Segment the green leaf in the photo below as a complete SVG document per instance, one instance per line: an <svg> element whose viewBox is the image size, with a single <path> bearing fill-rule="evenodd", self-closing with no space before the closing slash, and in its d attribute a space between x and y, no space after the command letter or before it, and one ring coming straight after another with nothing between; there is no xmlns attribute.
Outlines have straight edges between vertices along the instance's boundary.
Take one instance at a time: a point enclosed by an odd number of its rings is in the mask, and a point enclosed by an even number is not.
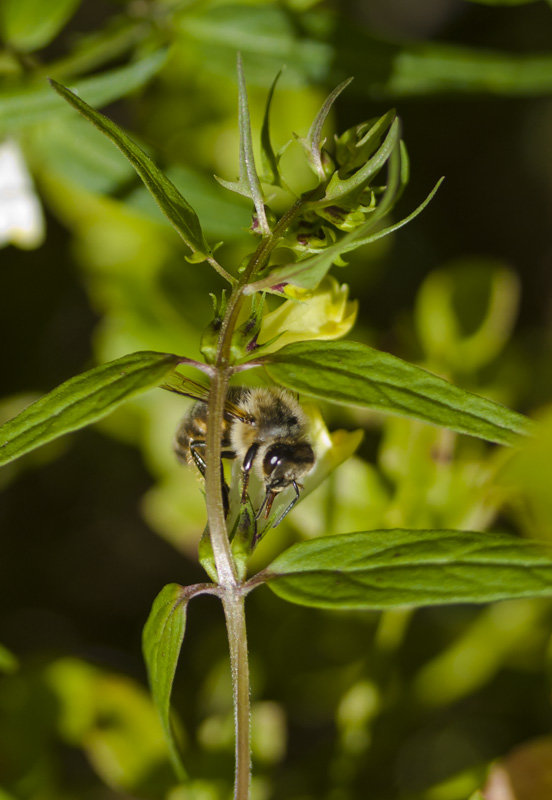
<svg viewBox="0 0 552 800"><path fill-rule="evenodd" d="M277 595L296 604L334 609L378 609L399 606L420 606L459 603L476 603L523 597L552 597L552 551L540 548L536 543L503 534L442 530L378 530L328 536L294 545L279 556L260 575Z"/></svg>
<svg viewBox="0 0 552 800"><path fill-rule="evenodd" d="M156 386L180 363L187 359L171 354L144 351L128 355L97 367L70 379L25 409L14 418L0 427L0 466L64 434L81 428L105 416L129 398Z"/></svg>
<svg viewBox="0 0 552 800"><path fill-rule="evenodd" d="M443 181L445 177L441 177L437 182L426 198L408 215L396 223L378 230L374 233L366 235L358 235L353 241L346 243L344 249L340 252L345 253L362 246L369 244L394 232L410 222L420 214L429 204L435 195ZM402 174L409 168L406 166L403 171L404 157L401 157L401 178L399 192L401 194L405 183L408 179L407 175Z"/></svg>
<svg viewBox="0 0 552 800"><path fill-rule="evenodd" d="M52 79L51 83L54 89L113 142L130 162L163 212L192 251L205 256L210 253L210 249L204 238L197 215L174 185L163 173L146 153L139 147L113 122L92 108L71 91Z"/></svg>
<svg viewBox="0 0 552 800"><path fill-rule="evenodd" d="M328 95L314 120L304 141L308 153L312 164L321 181L326 178L322 162L322 157L321 153L323 144L322 136L323 128L329 113L333 105L339 96L351 82L354 78L350 77L341 83Z"/></svg>
<svg viewBox="0 0 552 800"><path fill-rule="evenodd" d="M104 105L129 94L149 81L154 74L161 68L167 58L167 50L156 52L127 66L105 72L97 76L82 79L74 83L73 88L78 94L86 97L89 102L95 105ZM54 94L44 79L39 85L0 91L0 132L12 131L16 129L41 122L50 115L66 115L70 112L66 104Z"/></svg>
<svg viewBox="0 0 552 800"><path fill-rule="evenodd" d="M75 12L79 4L80 0L32 0L2 0L0 7L0 31L3 39L16 49L24 51L31 51L39 48L49 43Z"/></svg>
<svg viewBox="0 0 552 800"><path fill-rule="evenodd" d="M252 141L249 110L246 86L241 56L239 53L237 62L239 97L239 119L240 141L239 156L240 174L238 182L227 181L220 178L216 178L222 186L252 199L255 206L260 232L264 235L271 234L266 215L263 195L255 164Z"/></svg>
<svg viewBox="0 0 552 800"><path fill-rule="evenodd" d="M413 417L460 432L501 444L514 444L519 436L531 432L532 424L529 419L497 403L461 389L420 367L360 343L352 342L321 342L311 341L287 345L280 350L258 359L274 380L299 392L325 400L372 408Z"/></svg>
<svg viewBox="0 0 552 800"><path fill-rule="evenodd" d="M495 50L471 48L436 42L408 42L383 40L373 36L367 28L336 14L318 7L301 15L300 25L288 9L270 4L258 6L233 3L221 5L200 4L191 13L187 7L175 24L185 44L208 69L216 74L227 75L232 70L237 48L256 66L250 77L250 84L269 87L277 70L285 63L286 71L282 81L287 86L306 86L312 84L334 85L349 75L363 75L366 79L354 81L351 89L358 97L381 101L386 98L460 94L474 94L507 96L548 95L552 88L552 57L548 55L522 55Z"/></svg>
<svg viewBox="0 0 552 800"><path fill-rule="evenodd" d="M393 112L389 112L378 121L370 133L375 139L380 133L380 126L385 127L391 122L387 135L380 147L368 161L348 178L341 179L338 172L334 173L329 183L322 201L324 203L338 203L352 193L358 191L373 178L388 160L400 141L400 121Z"/></svg>
<svg viewBox="0 0 552 800"><path fill-rule="evenodd" d="M395 148L389 159L389 170L387 186L376 209L365 223L343 237L335 244L314 255L300 261L287 264L272 270L268 276L247 286L244 291L247 295L284 283L288 283L305 288L311 289L316 287L332 266L344 254L365 245L369 244L394 232L410 222L424 210L433 198L444 178L440 179L422 203L403 219L396 223L377 230L379 222L392 208L394 204L403 191L408 178L408 157L405 148L401 140L400 147Z"/></svg>
<svg viewBox="0 0 552 800"><path fill-rule="evenodd" d="M202 230L214 241L224 240L226 242L246 237L246 231L251 222L251 205L239 197L221 191L211 176L206 176L190 168L179 164L169 167L166 171L167 176L178 189L183 188L202 222ZM161 220L165 218L159 208L153 201L142 185L125 198L125 204L144 213L153 218Z"/></svg>
<svg viewBox="0 0 552 800"><path fill-rule="evenodd" d="M278 165L279 159L274 152L271 141L270 134L270 112L272 100L277 83L282 73L281 68L276 75L268 93L263 120L261 132L261 152L264 176L263 174L263 179L267 182L274 185L281 186L281 182Z"/></svg>
<svg viewBox="0 0 552 800"><path fill-rule="evenodd" d="M158 711L166 738L170 748L171 758L179 780L185 780L186 774L174 736L170 718L170 698L178 660L185 632L187 606L190 595L186 588L176 584L168 584L161 591L155 600L143 631L143 653L154 703Z"/></svg>

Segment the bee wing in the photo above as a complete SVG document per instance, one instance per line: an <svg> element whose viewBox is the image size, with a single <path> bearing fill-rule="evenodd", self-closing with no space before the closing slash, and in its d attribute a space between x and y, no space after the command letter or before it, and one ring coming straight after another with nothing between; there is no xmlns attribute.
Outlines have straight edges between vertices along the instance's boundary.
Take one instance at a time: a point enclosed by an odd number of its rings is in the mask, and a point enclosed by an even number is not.
<svg viewBox="0 0 552 800"><path fill-rule="evenodd" d="M209 388L194 381L178 373L174 372L160 386L160 388L200 401L207 403L209 395ZM235 419L247 424L254 425L254 419L242 409L234 403L228 400L225 403L224 413L226 418L231 420Z"/></svg>
<svg viewBox="0 0 552 800"><path fill-rule="evenodd" d="M208 402L209 388L190 379L178 373L172 372L160 387L187 397L205 402Z"/></svg>

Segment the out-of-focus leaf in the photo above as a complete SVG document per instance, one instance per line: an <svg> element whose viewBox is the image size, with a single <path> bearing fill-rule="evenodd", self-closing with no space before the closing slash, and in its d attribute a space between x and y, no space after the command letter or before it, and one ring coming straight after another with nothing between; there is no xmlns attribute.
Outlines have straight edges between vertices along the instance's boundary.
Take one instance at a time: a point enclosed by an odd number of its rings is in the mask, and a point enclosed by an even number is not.
<svg viewBox="0 0 552 800"><path fill-rule="evenodd" d="M104 670L75 658L68 657L58 659L47 665L39 679L42 690L47 687L49 700L56 715L57 733L63 743L73 748L81 748L97 775L114 790L118 789L126 796L144 796L144 790L153 774L164 780L170 781L169 753L158 716L145 687L128 677ZM61 786L54 796L60 796Z"/></svg>
<svg viewBox="0 0 552 800"><path fill-rule="evenodd" d="M81 0L49 0L45 2L41 0L2 0L0 7L0 32L3 39L16 49L26 51L31 51L39 48L49 43L75 12Z"/></svg>
<svg viewBox="0 0 552 800"><path fill-rule="evenodd" d="M239 196L229 194L221 190L212 177L207 177L186 166L176 165L166 169L166 175L178 189L182 189L200 218L202 227L206 235L216 242L222 240L226 242L244 237L245 233L251 222L251 205ZM152 202L145 188L141 187L126 198L126 203L132 207L160 220L165 218L156 204Z"/></svg>
<svg viewBox="0 0 552 800"><path fill-rule="evenodd" d="M204 238L197 214L174 185L163 173L146 153L139 147L113 122L92 108L72 92L55 81L50 81L55 90L113 142L130 162L164 213L193 253L205 256L211 251Z"/></svg>
<svg viewBox="0 0 552 800"><path fill-rule="evenodd" d="M274 379L295 390L325 400L372 408L413 417L490 441L505 444L518 443L520 435L531 433L532 424L529 419L497 403L466 391L423 369L391 355L355 342L313 342L289 344L280 350L258 359Z"/></svg>
<svg viewBox="0 0 552 800"><path fill-rule="evenodd" d="M306 85L311 82L323 82L328 76L328 70L333 54L331 45L308 37L299 37L293 18L287 11L272 4L256 5L235 3L216 6L199 6L190 12L187 8L176 23L187 48L196 49L198 56L208 69L226 75L233 74L237 49L241 52L247 65L251 66L250 83L270 87L277 72L285 63L286 69L281 81L287 85Z"/></svg>
<svg viewBox="0 0 552 800"><path fill-rule="evenodd" d="M18 661L15 655L8 650L5 646L0 644L0 673L5 673L9 674L15 672L18 667Z"/></svg>
<svg viewBox="0 0 552 800"><path fill-rule="evenodd" d="M459 603L479 603L519 597L552 597L552 552L540 548L533 542L506 535L464 531L380 530L328 536L294 545L276 558L262 574L272 591L285 599L298 604L332 609L347 608L375 609L409 605L420 606Z"/></svg>
<svg viewBox="0 0 552 800"><path fill-rule="evenodd" d="M137 179L133 182L134 171L129 162L122 158L109 140L83 118L75 115L69 119L54 120L37 128L25 141L33 159L46 166L48 173L54 173L68 180L80 189L94 193L105 194L117 192L117 196L125 205L156 221L167 223L167 219L146 188ZM245 236L244 232L250 224L251 213L250 204L242 198L223 192L212 177L203 175L189 167L175 165L165 169L165 174L181 192L185 193L200 219L205 235L215 241L227 241ZM126 194L120 188L129 186L134 187Z"/></svg>
<svg viewBox="0 0 552 800"><path fill-rule="evenodd" d="M179 779L184 779L186 775L174 737L170 717L170 697L178 660L185 632L187 604L189 597L184 587L177 584L168 584L161 591L155 600L143 631L143 652L152 693L170 749L173 763Z"/></svg>
<svg viewBox="0 0 552 800"><path fill-rule="evenodd" d="M100 106L111 102L132 92L146 83L162 66L166 59L167 51L158 51L127 66L105 72L97 76L82 79L75 82L72 89L80 95L85 96L90 103ZM44 80L43 84L6 89L0 92L0 134L40 122L49 116L70 113L66 104L61 101Z"/></svg>
<svg viewBox="0 0 552 800"><path fill-rule="evenodd" d="M286 85L307 85L313 82L335 85L350 75L367 77L353 82L352 89L359 96L379 99L452 93L519 96L548 94L552 87L552 56L530 56L430 42L395 43L378 39L358 23L319 9L301 16L301 25L294 25L289 11L270 5L258 6L230 4L215 6L204 6L194 13L183 12L178 24L187 45L195 48L209 69L225 76L233 69L236 49L240 50L249 64L255 67L251 72L251 83L269 87L277 70L285 63L287 68L282 82Z"/></svg>
<svg viewBox="0 0 552 800"><path fill-rule="evenodd" d="M51 62L42 70L45 74L58 80L73 80L76 76L99 69L108 63L120 58L138 44L151 36L151 28L148 20L138 17L132 18L125 14L119 16L111 17L102 28L85 34L80 34L71 51L57 60Z"/></svg>
<svg viewBox="0 0 552 800"><path fill-rule="evenodd" d="M336 51L337 77L350 74L371 76L371 81L354 81L351 90L360 94L381 98L394 98L435 95L472 94L507 96L547 95L552 87L552 57L548 55L525 55L432 42L393 43L375 38L364 28L346 23L339 27L335 44Z"/></svg>
<svg viewBox="0 0 552 800"><path fill-rule="evenodd" d="M64 434L81 428L105 416L127 399L160 384L163 380L183 359L177 355L144 351L128 355L97 367L70 379L29 406L14 418L0 427L0 466Z"/></svg>

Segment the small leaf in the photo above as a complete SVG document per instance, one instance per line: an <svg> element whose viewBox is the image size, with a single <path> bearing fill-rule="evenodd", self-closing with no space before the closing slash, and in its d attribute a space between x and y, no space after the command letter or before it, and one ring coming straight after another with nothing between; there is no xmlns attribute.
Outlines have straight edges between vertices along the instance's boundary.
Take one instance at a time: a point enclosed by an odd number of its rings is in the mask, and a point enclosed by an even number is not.
<svg viewBox="0 0 552 800"><path fill-rule="evenodd" d="M371 180L384 165L400 141L400 120L391 115L392 122L387 135L383 142L374 155L361 167L349 177L341 179L338 172L334 173L328 185L322 202L325 204L330 203L338 203L353 192L355 192ZM388 114L381 118L382 124L388 124ZM377 130L377 124L373 129Z"/></svg>
<svg viewBox="0 0 552 800"><path fill-rule="evenodd" d="M354 78L350 77L338 85L329 95L324 102L313 122L304 142L312 164L320 179L324 180L326 176L323 167L321 153L323 144L322 133L325 122L332 107L337 98L351 82Z"/></svg>
<svg viewBox="0 0 552 800"><path fill-rule="evenodd" d="M270 110L274 92L278 81L282 73L281 68L276 75L268 93L263 120L261 132L261 151L264 175L263 179L267 182L274 185L281 186L281 182L278 165L279 159L274 152L270 137Z"/></svg>
<svg viewBox="0 0 552 800"><path fill-rule="evenodd" d="M328 246L320 252L305 259L275 268L269 275L247 286L243 292L250 294L287 283L306 289L315 289L334 263L339 265L339 260L342 255L384 237L406 225L421 213L431 201L444 179L440 179L422 203L412 212L397 223L377 230L379 222L391 209L402 193L408 176L408 162L406 152L401 140L400 147L395 148L389 159L387 186L375 210L364 223L343 237L336 244Z"/></svg>
<svg viewBox="0 0 552 800"><path fill-rule="evenodd" d="M128 94L145 84L165 63L168 50L160 50L126 66L104 72L96 76L80 79L74 83L75 92L86 97L89 102L95 105L104 105ZM3 133L41 122L47 117L70 114L70 109L54 94L46 83L42 81L38 88L36 86L0 91L0 131Z"/></svg>
<svg viewBox="0 0 552 800"><path fill-rule="evenodd" d="M462 531L438 530L378 530L328 536L294 545L279 556L260 575L277 595L296 604L334 609L377 609L401 606L421 606L457 603L476 603L523 597L552 597L552 550L541 548L535 543L508 535Z"/></svg>
<svg viewBox="0 0 552 800"><path fill-rule="evenodd" d="M357 236L353 241L346 244L341 253L346 253L361 246L367 245L394 232L410 222L418 216L429 204L435 195L444 180L442 176L437 182L425 199L407 216L398 222L386 227L382 228L374 233L366 235ZM401 176L401 187L405 185ZM401 159L401 164L404 163Z"/></svg>
<svg viewBox="0 0 552 800"><path fill-rule="evenodd" d="M4 40L16 49L24 51L31 51L42 47L50 42L68 21L80 4L80 0L49 0L45 4L44 0L2 0L0 7L0 31Z"/></svg>
<svg viewBox="0 0 552 800"><path fill-rule="evenodd" d="M186 360L176 355L144 351L128 355L95 368L70 379L25 409L14 418L0 427L0 466L64 434L81 428L105 416L130 397L156 386L180 363Z"/></svg>
<svg viewBox="0 0 552 800"><path fill-rule="evenodd" d="M178 777L181 781L187 777L174 736L170 718L170 698L178 660L185 632L187 604L190 596L185 587L175 584L168 584L161 591L155 600L143 631L143 652L154 702L159 714L167 742L170 748L171 758Z"/></svg>
<svg viewBox="0 0 552 800"><path fill-rule="evenodd" d="M113 122L92 108L71 91L52 79L51 84L56 91L113 142L130 162L165 215L173 225L184 241L193 252L206 256L210 253L210 249L204 238L196 212L187 202L174 185L163 173L146 153L139 147Z"/></svg>
<svg viewBox="0 0 552 800"><path fill-rule="evenodd" d="M357 342L312 342L292 344L259 359L273 379L299 392L326 400L377 409L413 417L460 432L501 444L514 444L519 436L531 432L532 424L529 419L497 403L461 389L422 368Z"/></svg>
<svg viewBox="0 0 552 800"><path fill-rule="evenodd" d="M266 216L262 191L256 169L253 150L247 92L241 56L239 53L237 63L239 98L239 114L240 148L239 154L240 174L239 181L235 182L227 181L217 178L220 184L229 189L252 199L255 206L259 229L262 235L270 235L270 229Z"/></svg>

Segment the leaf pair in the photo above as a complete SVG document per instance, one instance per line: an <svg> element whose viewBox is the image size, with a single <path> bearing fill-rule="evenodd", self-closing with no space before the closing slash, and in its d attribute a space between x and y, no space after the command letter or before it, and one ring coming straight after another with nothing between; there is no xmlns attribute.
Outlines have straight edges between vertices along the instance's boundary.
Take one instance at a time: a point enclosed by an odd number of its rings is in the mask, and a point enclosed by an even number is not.
<svg viewBox="0 0 552 800"><path fill-rule="evenodd" d="M367 531L323 537L293 545L281 554L262 572L252 577L243 590L247 592L264 583L279 597L298 605L335 610L353 609L369 610L463 603L478 603L525 597L552 597L552 553L531 542L508 535L445 530L399 530ZM172 759L179 776L183 776L183 765L173 734L170 718L170 696L185 629L187 601L196 594L215 591L213 585L184 587L169 583L155 600L143 633L143 650L153 695L171 750Z"/></svg>

